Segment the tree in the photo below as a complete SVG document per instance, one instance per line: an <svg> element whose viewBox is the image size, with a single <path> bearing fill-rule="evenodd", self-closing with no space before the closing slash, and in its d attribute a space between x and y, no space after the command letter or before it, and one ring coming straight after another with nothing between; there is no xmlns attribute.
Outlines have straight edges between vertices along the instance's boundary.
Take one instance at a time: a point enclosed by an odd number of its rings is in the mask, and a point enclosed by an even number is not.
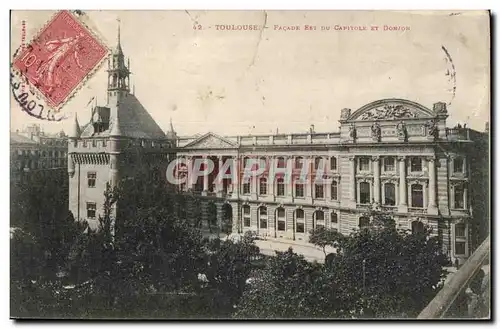
<svg viewBox="0 0 500 329"><path fill-rule="evenodd" d="M327 245L334 248L338 249L341 244L342 239L344 238L343 235L336 230L332 229L328 229L322 226L316 228L310 232L309 238L309 242L322 248L326 258L327 255L326 250Z"/></svg>
<svg viewBox="0 0 500 329"><path fill-rule="evenodd" d="M233 306L237 304L244 291L247 279L254 268L253 260L259 253L259 248L254 244L254 240L251 236L246 236L240 241L214 239L206 241L206 259L204 273L206 277L206 285L202 293L207 294L212 297L210 303L212 306L212 316L230 316L233 310Z"/></svg>
<svg viewBox="0 0 500 329"><path fill-rule="evenodd" d="M285 252L276 252L276 257L271 257L263 270L256 273L251 284L246 289L235 312L234 317L239 318L304 318L332 316L336 315L338 303L331 304L328 299L335 301L335 281L327 281L328 276L321 264L307 262L303 256L295 254L291 248Z"/></svg>
<svg viewBox="0 0 500 329"><path fill-rule="evenodd" d="M398 231L391 220L387 220L387 216L373 213L370 227L352 233L348 238L343 240L340 246L342 252L337 258L332 271L336 272L338 282L347 289L350 295L354 314L365 317L415 317L430 301L440 289L445 271L443 267L447 259L442 253L437 237L431 235L432 231L427 227L422 233L411 234L407 231Z"/></svg>
<svg viewBox="0 0 500 329"><path fill-rule="evenodd" d="M331 261L324 265L307 262L304 258L295 254L290 250L285 253L277 253L276 257L270 260L265 269L256 276L255 283L246 289L235 313L236 317L302 318L319 317L350 318L385 318L416 317L441 288L446 258L442 253L437 237L431 235L432 231L427 228L422 232L414 234L396 229L393 218L374 212L369 226L356 231L345 237L334 235L332 230L319 229L312 232L312 241L321 246L338 244L337 253L331 257Z"/></svg>

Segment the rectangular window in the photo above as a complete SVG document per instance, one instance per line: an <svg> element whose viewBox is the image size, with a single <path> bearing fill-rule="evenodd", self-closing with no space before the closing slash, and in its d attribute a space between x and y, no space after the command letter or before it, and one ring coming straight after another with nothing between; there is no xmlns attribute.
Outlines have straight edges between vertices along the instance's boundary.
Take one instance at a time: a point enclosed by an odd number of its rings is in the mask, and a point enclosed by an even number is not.
<svg viewBox="0 0 500 329"><path fill-rule="evenodd" d="M284 180L281 178L280 177L277 181L277 196L283 196L285 195L285 191Z"/></svg>
<svg viewBox="0 0 500 329"><path fill-rule="evenodd" d="M331 157L330 160L330 170L332 171L336 171L337 169L337 161L336 157Z"/></svg>
<svg viewBox="0 0 500 329"><path fill-rule="evenodd" d="M456 243L455 241L455 254L458 255L464 255L466 252L465 248L466 246L465 242L461 241L457 241Z"/></svg>
<svg viewBox="0 0 500 329"><path fill-rule="evenodd" d="M360 157L359 160L359 170L362 171L369 171L370 167L369 169L370 163L370 159L367 157Z"/></svg>
<svg viewBox="0 0 500 329"><path fill-rule="evenodd" d="M244 182L243 185L243 194L250 194L251 189L250 188L250 182Z"/></svg>
<svg viewBox="0 0 500 329"><path fill-rule="evenodd" d="M421 172L422 170L422 158L416 157L412 157L411 160L411 164L410 168L412 172Z"/></svg>
<svg viewBox="0 0 500 329"><path fill-rule="evenodd" d="M88 172L87 176L88 180L88 187L90 188L94 188L96 184L96 172Z"/></svg>
<svg viewBox="0 0 500 329"><path fill-rule="evenodd" d="M305 227L303 222L297 222L296 225L297 225L296 230L297 233L304 233L305 231Z"/></svg>
<svg viewBox="0 0 500 329"><path fill-rule="evenodd" d="M337 200L338 198L338 183L335 181L333 181L331 187L331 199L333 200Z"/></svg>
<svg viewBox="0 0 500 329"><path fill-rule="evenodd" d="M455 237L461 238L465 238L466 236L466 229L464 224L456 224L455 227Z"/></svg>
<svg viewBox="0 0 500 329"><path fill-rule="evenodd" d="M384 204L390 206L394 206L395 204L395 184L391 183L388 183L384 184Z"/></svg>
<svg viewBox="0 0 500 329"><path fill-rule="evenodd" d="M423 186L419 184L413 184L411 187L411 196L412 202L411 207L422 208L423 206Z"/></svg>
<svg viewBox="0 0 500 329"><path fill-rule="evenodd" d="M295 196L298 197L304 197L304 184L298 183L296 183L295 188Z"/></svg>
<svg viewBox="0 0 500 329"><path fill-rule="evenodd" d="M315 198L322 199L324 198L324 186L321 184L315 184Z"/></svg>
<svg viewBox="0 0 500 329"><path fill-rule="evenodd" d="M362 182L359 184L360 190L360 204L368 204L371 202L370 193L370 184L367 182Z"/></svg>
<svg viewBox="0 0 500 329"><path fill-rule="evenodd" d="M453 159L453 169L454 173L463 173L463 168L464 162L462 158L457 158Z"/></svg>
<svg viewBox="0 0 500 329"><path fill-rule="evenodd" d="M395 158L393 157L388 157L384 158L384 171L387 172L394 172L395 170Z"/></svg>
<svg viewBox="0 0 500 329"><path fill-rule="evenodd" d="M259 182L259 189L260 195L266 195L267 193L267 180L265 178L261 178Z"/></svg>
<svg viewBox="0 0 500 329"><path fill-rule="evenodd" d="M461 186L455 186L454 189L454 208L457 209L463 209L465 208L464 197L464 188Z"/></svg>
<svg viewBox="0 0 500 329"><path fill-rule="evenodd" d="M87 202L87 218L91 219L95 219L96 217L96 203L92 202Z"/></svg>
<svg viewBox="0 0 500 329"><path fill-rule="evenodd" d="M244 206L243 209L243 223L244 227L250 227L250 207L248 206Z"/></svg>

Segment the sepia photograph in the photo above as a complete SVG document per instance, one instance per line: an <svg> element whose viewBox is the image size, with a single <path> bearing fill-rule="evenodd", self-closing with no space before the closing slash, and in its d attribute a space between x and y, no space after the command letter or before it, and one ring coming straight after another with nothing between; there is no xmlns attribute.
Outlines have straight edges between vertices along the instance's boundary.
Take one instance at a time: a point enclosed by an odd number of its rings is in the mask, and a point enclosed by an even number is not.
<svg viewBox="0 0 500 329"><path fill-rule="evenodd" d="M280 10L10 10L10 122L10 319L97 320L222 320L491 320L490 197L491 27L489 11Z"/></svg>

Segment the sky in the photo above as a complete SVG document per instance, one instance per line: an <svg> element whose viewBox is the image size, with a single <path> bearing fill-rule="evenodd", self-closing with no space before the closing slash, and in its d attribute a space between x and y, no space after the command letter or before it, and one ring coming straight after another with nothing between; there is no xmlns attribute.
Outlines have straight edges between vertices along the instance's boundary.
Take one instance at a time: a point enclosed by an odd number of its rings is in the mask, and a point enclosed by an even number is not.
<svg viewBox="0 0 500 329"><path fill-rule="evenodd" d="M487 12L454 12L312 11L180 11L86 11L92 26L111 49L116 46L118 18L121 26L121 43L125 56L130 58L132 75L131 84L135 86L135 94L164 131L168 130L170 118L179 136L212 132L223 135L235 135L306 132L313 123L317 132L338 132L340 112L343 107L355 110L372 101L387 98L405 98L431 108L434 102L448 102L448 127L459 122L482 132L490 112L490 68L489 21ZM58 123L29 118L11 99L11 130L21 129L29 124L39 123L46 132L69 131L76 113L81 124L88 122L90 115L89 100L95 96L99 105L106 105L107 74L105 65L98 70L62 109L70 118ZM11 52L20 46L21 22L25 21L28 40L54 15L49 11L12 11ZM217 30L217 25L266 25L266 29L246 31ZM336 26L367 27L367 30L334 30ZM384 26L403 26L406 30L384 31ZM315 26L317 30L304 30L305 25ZM295 26L301 30L284 30ZM378 31L371 30L371 26L379 26ZM322 26L328 26L331 30L321 30ZM455 81L450 78L455 72Z"/></svg>

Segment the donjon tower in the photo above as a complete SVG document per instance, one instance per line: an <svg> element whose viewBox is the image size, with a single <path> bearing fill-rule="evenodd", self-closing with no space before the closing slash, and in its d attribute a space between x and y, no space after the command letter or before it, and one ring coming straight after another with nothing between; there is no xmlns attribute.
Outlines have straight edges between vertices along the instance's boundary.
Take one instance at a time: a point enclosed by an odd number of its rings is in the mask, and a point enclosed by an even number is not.
<svg viewBox="0 0 500 329"><path fill-rule="evenodd" d="M104 195L107 185L116 186L122 179L147 176L157 180L164 178L169 161L173 159L176 134L171 124L170 130L166 135L130 89L130 59L126 63L120 40L120 26L118 32L117 44L108 58L107 104L104 106L92 105L90 121L80 127L76 114L68 139L69 209L76 219L87 220L91 228L98 228L98 217L103 215Z"/></svg>

